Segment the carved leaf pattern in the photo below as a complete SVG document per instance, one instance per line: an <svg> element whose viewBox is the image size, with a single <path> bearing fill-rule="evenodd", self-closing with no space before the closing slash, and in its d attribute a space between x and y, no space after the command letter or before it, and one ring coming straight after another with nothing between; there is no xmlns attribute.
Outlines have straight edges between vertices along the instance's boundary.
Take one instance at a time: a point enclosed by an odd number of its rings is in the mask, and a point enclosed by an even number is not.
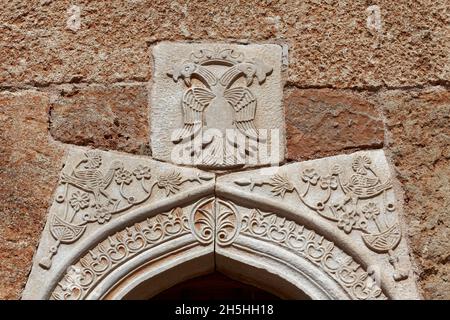
<svg viewBox="0 0 450 320"><path fill-rule="evenodd" d="M81 258L77 264L70 267L68 273L66 273L53 292L51 298L59 300L77 299L83 299L89 292L93 285L102 279L107 272L118 265L123 261L132 257L149 248L156 246L161 242L181 236L190 232L187 216L183 212L182 208L176 208L170 212L160 214L143 222L134 225L109 237L98 245L87 254Z"/></svg>
<svg viewBox="0 0 450 320"><path fill-rule="evenodd" d="M243 218L242 223L241 233L248 236L255 237L274 242L295 252L318 266L326 272L342 286L353 299L387 299L380 289L368 275L366 271L349 256L345 259L342 259L343 252L337 249L333 243L315 234L314 232L296 224L292 221L288 221L284 218L279 217L272 213L264 214L255 208L251 213Z"/></svg>

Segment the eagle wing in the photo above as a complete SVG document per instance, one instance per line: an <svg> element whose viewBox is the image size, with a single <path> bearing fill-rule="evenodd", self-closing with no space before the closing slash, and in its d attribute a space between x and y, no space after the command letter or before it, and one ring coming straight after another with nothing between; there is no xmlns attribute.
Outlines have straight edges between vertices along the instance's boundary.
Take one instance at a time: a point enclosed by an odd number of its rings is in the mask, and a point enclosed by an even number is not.
<svg viewBox="0 0 450 320"><path fill-rule="evenodd" d="M224 95L225 99L231 104L235 112L235 124L236 128L240 130L243 134L250 138L257 140L258 138L258 134L254 122L255 115L256 109L256 99L248 88L244 87L236 87L225 90Z"/></svg>
<svg viewBox="0 0 450 320"><path fill-rule="evenodd" d="M195 87L187 90L183 96L182 102L184 125L182 129L178 131L172 141L177 143L187 137L195 135L197 131L201 129L203 120L202 117L203 112L205 109L215 97L213 93L206 89L197 87Z"/></svg>

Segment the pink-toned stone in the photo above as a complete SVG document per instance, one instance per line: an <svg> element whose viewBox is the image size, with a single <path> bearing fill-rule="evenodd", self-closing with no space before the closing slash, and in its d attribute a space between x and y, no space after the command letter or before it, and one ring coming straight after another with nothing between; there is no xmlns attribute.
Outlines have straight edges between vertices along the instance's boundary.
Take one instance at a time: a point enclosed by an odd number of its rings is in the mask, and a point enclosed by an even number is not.
<svg viewBox="0 0 450 320"><path fill-rule="evenodd" d="M286 93L285 102L287 141L287 158L293 160L302 160L353 152L362 149L383 147L384 138L384 127L381 115L375 105L358 93L352 92L327 89L308 89L304 90L293 88Z"/></svg>
<svg viewBox="0 0 450 320"><path fill-rule="evenodd" d="M99 2L86 0L34 1L11 0L2 2L0 33L0 53L2 57L0 68L0 86L32 84L46 85L50 83L89 82L145 81L150 79L152 62L148 54L149 46L162 40L197 41L211 40L220 41L283 42L290 46L288 82L298 86L369 87L384 86L396 87L450 81L448 63L448 35L446 11L447 0L390 1L384 0L374 2L360 1L263 1L257 0L216 2L212 0L204 1L160 1L148 0ZM369 7L374 4L378 5L380 12L379 28L368 27ZM68 9L75 4L80 8L80 29L67 26L73 14Z"/></svg>
<svg viewBox="0 0 450 320"><path fill-rule="evenodd" d="M93 85L91 86L66 86L60 89L52 103L50 115L50 132L53 138L66 143L87 146L104 149L111 149L138 154L149 153L149 111L146 85L117 85L109 86Z"/></svg>
<svg viewBox="0 0 450 320"><path fill-rule="evenodd" d="M389 136L387 148L390 152L397 170L397 176L403 186L407 227L412 251L420 267L419 284L423 290L424 297L428 299L450 299L450 276L449 272L450 254L450 153L450 94L447 88L435 87L430 89L402 91L398 90L384 92L378 95L378 99L385 111Z"/></svg>
<svg viewBox="0 0 450 320"><path fill-rule="evenodd" d="M0 93L0 248L0 299L18 299L25 284L31 265L33 255L46 219L46 214L61 166L63 153L61 148L54 143L49 142L48 125L49 100L46 94L30 91L15 93Z"/></svg>

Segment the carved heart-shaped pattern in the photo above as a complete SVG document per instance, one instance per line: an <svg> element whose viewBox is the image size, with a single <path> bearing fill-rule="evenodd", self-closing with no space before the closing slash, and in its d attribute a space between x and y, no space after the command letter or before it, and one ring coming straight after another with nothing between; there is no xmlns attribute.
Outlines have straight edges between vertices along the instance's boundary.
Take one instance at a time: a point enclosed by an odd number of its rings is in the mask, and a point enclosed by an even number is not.
<svg viewBox="0 0 450 320"><path fill-rule="evenodd" d="M269 231L269 234L272 239L278 242L282 242L286 239L287 235L287 234L286 230L282 229L278 229L278 227L274 226L272 226Z"/></svg>
<svg viewBox="0 0 450 320"><path fill-rule="evenodd" d="M319 261L324 255L325 254L325 250L324 247L317 243L313 242L309 242L306 250L308 255L315 260Z"/></svg>
<svg viewBox="0 0 450 320"><path fill-rule="evenodd" d="M125 244L121 243L118 243L108 249L107 253L111 260L116 262L121 260L128 255L128 250Z"/></svg>

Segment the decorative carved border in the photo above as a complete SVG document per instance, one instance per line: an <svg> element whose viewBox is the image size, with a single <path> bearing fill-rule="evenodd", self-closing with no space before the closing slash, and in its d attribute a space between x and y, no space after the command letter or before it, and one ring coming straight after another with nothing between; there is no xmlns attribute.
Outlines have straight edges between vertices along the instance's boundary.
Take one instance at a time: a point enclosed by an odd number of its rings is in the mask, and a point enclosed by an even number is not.
<svg viewBox="0 0 450 320"><path fill-rule="evenodd" d="M271 242L285 248L306 259L324 271L332 278L354 299L360 300L373 299L386 299L386 297L376 283L362 267L349 256L337 247L332 241L328 240L303 226L271 213L264 213L257 209L253 209L242 218L242 227L239 232L242 235Z"/></svg>
<svg viewBox="0 0 450 320"><path fill-rule="evenodd" d="M127 228L114 234L91 250L79 260L76 264L72 265L52 293L51 298L58 300L79 300L85 298L92 288L107 274L122 263L144 251L189 233L191 232L187 216L181 208L176 208L168 213L163 213Z"/></svg>
<svg viewBox="0 0 450 320"><path fill-rule="evenodd" d="M223 247L232 246L237 237L243 236L270 242L290 251L312 263L325 272L354 299L387 299L376 283L362 267L332 242L310 230L292 221L287 220L273 213L264 213L257 209L246 209L240 212L232 202L211 197L199 201L187 215L182 208L176 208L168 213L162 213L116 233L100 243L81 258L78 262L71 266L56 287L51 295L51 299L83 299L107 274L120 265L144 251L187 234L192 233L201 245L209 245L215 240L217 245Z"/></svg>

